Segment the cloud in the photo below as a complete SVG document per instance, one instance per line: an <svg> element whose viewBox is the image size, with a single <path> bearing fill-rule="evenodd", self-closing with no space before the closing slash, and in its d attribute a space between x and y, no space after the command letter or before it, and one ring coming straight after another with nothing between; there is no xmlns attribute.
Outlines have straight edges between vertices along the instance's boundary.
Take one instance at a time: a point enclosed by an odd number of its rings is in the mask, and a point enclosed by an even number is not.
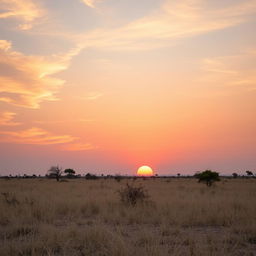
<svg viewBox="0 0 256 256"><path fill-rule="evenodd" d="M96 92L92 92L88 93L84 98L83 96L83 99L90 100L96 100L103 96L103 93L99 92L98 92L94 91Z"/></svg>
<svg viewBox="0 0 256 256"><path fill-rule="evenodd" d="M246 21L250 18L250 14L256 14L256 1L254 0L242 1L225 7L216 5L217 6L213 8L210 1L194 0L187 0L183 1L175 0L166 0L159 9L154 10L154 12L142 18L136 20L118 29L101 29L95 30L90 33L76 37L76 39L86 47L109 48L117 50L132 49L130 50L143 49L148 49L170 45L170 40L176 40L182 38L189 37L231 27Z"/></svg>
<svg viewBox="0 0 256 256"><path fill-rule="evenodd" d="M51 76L68 68L71 59L80 52L81 48L79 47L73 49L67 53L62 55L55 55L47 57L43 56L27 56L19 52L12 50L11 43L5 40L0 40L0 85L1 83L0 92L0 101L15 105L30 108L39 108L39 104L43 101L48 100L55 100L57 99L55 95L58 91L65 81L61 79Z"/></svg>
<svg viewBox="0 0 256 256"><path fill-rule="evenodd" d="M20 125L20 123L11 121L14 119L14 118L16 114L17 113L9 112L4 112L0 113L0 125L3 126L15 126Z"/></svg>
<svg viewBox="0 0 256 256"><path fill-rule="evenodd" d="M64 146L63 148L62 146L62 150L69 151L84 151L91 150L99 148L89 143L72 143L74 144L69 144Z"/></svg>
<svg viewBox="0 0 256 256"><path fill-rule="evenodd" d="M31 29L36 20L44 15L44 12L42 8L38 6L38 2L36 5L33 0L0 0L0 19L14 18L20 20L21 20L25 23L19 25L19 29L24 30L26 30Z"/></svg>
<svg viewBox="0 0 256 256"><path fill-rule="evenodd" d="M236 87L240 89L250 90L248 91L256 90L256 69L254 64L256 61L256 53L253 49L249 51L242 54L231 56L224 56L212 58L204 59L202 62L202 70L206 71L202 79L227 86L231 86L232 88Z"/></svg>
<svg viewBox="0 0 256 256"><path fill-rule="evenodd" d="M97 3L103 1L101 0L81 0L83 3L89 7L94 8L96 8L96 5Z"/></svg>
<svg viewBox="0 0 256 256"><path fill-rule="evenodd" d="M0 142L5 142L9 143L22 144L44 145L60 144L64 143L68 143L73 141L78 138L68 135L54 135L49 132L42 129L40 128L34 127L32 128L20 131L0 131Z"/></svg>

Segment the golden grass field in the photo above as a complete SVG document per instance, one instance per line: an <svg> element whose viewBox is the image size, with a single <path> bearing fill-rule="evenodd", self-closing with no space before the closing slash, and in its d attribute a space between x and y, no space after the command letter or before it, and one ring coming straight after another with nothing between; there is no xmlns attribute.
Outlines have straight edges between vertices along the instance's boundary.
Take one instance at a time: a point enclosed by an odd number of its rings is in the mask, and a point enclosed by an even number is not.
<svg viewBox="0 0 256 256"><path fill-rule="evenodd" d="M118 256L127 255L137 256L148 255L192 255L233 255L256 255L256 179L223 179L210 188L194 179L168 178L125 180L118 182L113 179L85 180L84 178L78 179L72 179L67 182L57 182L53 179L36 179L20 179L0 180L0 255L72 255ZM123 204L120 200L117 191L125 186L127 182L132 183L136 186L140 184L147 190L150 197L147 203L139 204L134 207Z"/></svg>

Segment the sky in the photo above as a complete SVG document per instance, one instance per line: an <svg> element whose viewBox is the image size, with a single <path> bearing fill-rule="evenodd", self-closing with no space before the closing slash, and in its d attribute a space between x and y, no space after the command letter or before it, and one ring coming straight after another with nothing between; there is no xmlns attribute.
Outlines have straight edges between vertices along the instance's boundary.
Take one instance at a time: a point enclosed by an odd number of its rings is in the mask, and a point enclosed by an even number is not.
<svg viewBox="0 0 256 256"><path fill-rule="evenodd" d="M148 165L159 175L193 174L208 168L226 175L233 172L242 173L256 168L256 0L225 0L221 1L205 0L24 0L0 0L0 174L45 174L52 165L75 169L78 173L113 174L135 174L139 166Z"/></svg>

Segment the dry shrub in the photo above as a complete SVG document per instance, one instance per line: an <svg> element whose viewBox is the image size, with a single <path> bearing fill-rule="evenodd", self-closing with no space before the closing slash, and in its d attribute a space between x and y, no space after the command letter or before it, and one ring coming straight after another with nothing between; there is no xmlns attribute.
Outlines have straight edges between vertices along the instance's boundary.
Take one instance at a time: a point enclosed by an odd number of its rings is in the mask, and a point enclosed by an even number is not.
<svg viewBox="0 0 256 256"><path fill-rule="evenodd" d="M128 183L125 185L127 186L120 190L118 190L121 202L128 205L135 206L138 202L143 203L147 200L149 196L148 195L144 188L141 186L135 187L137 186L129 185Z"/></svg>

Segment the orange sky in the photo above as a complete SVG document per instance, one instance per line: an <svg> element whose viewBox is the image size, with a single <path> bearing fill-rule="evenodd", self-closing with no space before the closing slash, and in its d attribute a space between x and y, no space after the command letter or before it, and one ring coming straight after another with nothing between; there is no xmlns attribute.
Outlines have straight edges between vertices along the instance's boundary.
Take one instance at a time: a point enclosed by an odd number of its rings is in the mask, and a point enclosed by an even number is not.
<svg viewBox="0 0 256 256"><path fill-rule="evenodd" d="M255 32L256 18L256 0L237 0L213 1L191 0L180 1L176 0L122 0L118 1L108 0L36 0L0 0L0 174L45 173L51 165L58 164L64 168L73 168L82 173L134 174L140 165L149 165L159 174L192 174L196 171L211 169L225 173L240 172L256 169L256 69L256 37Z"/></svg>

